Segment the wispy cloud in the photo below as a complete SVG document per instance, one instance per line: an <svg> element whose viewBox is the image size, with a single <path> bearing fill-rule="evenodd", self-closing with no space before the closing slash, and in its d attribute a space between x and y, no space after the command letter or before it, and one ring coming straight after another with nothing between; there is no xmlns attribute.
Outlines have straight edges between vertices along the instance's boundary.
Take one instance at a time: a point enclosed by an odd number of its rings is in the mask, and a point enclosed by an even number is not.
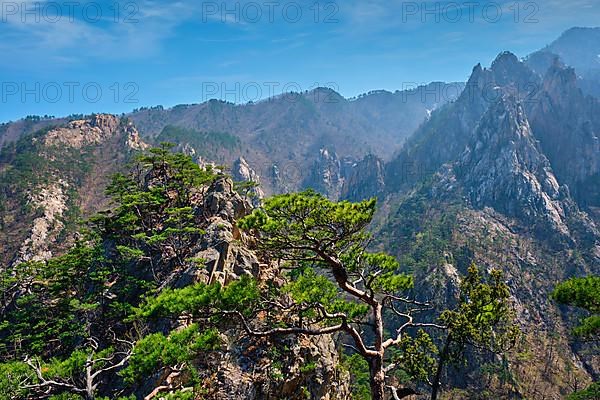
<svg viewBox="0 0 600 400"><path fill-rule="evenodd" d="M77 63L84 64L100 59L105 60L129 59L156 56L164 46L166 41L174 35L176 28L194 16L192 12L195 8L192 3L180 1L170 3L145 0L127 4L132 6L115 12L113 5L100 6L102 17L86 17L84 11L85 3L71 9L61 8L65 5L58 2L60 15L55 17L37 16L32 11L35 4L43 11L48 3L48 10L52 10L48 2L42 1L18 3L18 10L4 15L0 26L4 39L0 46L3 51L8 51L11 56L0 59L0 65L12 65L16 61L24 67L35 67L33 60L53 60L56 66L67 64L72 65ZM29 10L30 14L24 14L25 10Z"/></svg>

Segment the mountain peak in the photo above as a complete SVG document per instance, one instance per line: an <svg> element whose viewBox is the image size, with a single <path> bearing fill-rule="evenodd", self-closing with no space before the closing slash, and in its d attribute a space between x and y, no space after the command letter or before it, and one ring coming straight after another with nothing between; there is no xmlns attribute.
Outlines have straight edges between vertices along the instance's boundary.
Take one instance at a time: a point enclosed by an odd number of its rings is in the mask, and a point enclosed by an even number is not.
<svg viewBox="0 0 600 400"><path fill-rule="evenodd" d="M490 77L490 71L482 67L481 63L474 66L471 74L467 82L466 86L468 90L479 90L484 87L486 83ZM466 91L465 89L462 96L464 96Z"/></svg>
<svg viewBox="0 0 600 400"><path fill-rule="evenodd" d="M560 187L548 160L541 151L533 134L521 103L513 95L503 95L486 113L480 122L474 135L457 165L459 175L472 204L478 208L489 206L510 217L514 217L531 226L541 223L540 229L550 229L563 235L568 233L565 217L564 205L559 201Z"/></svg>
<svg viewBox="0 0 600 400"><path fill-rule="evenodd" d="M491 67L494 77L494 81L500 86L512 86L521 91L525 90L537 81L532 71L512 53L507 51L499 54L492 64Z"/></svg>
<svg viewBox="0 0 600 400"><path fill-rule="evenodd" d="M492 63L492 69L494 69L501 65L516 65L520 63L520 62L517 56L513 53L509 51L505 51L500 53Z"/></svg>
<svg viewBox="0 0 600 400"><path fill-rule="evenodd" d="M328 103L341 102L346 101L346 99L334 89L327 87L318 87L304 93L304 97L315 99L315 102L330 102Z"/></svg>
<svg viewBox="0 0 600 400"><path fill-rule="evenodd" d="M480 82L482 78L485 73L485 71L481 64L482 63L479 63L473 67L471 74L466 85L471 87L474 85L478 86L477 85L479 81Z"/></svg>
<svg viewBox="0 0 600 400"><path fill-rule="evenodd" d="M600 35L600 27L572 27L562 33L560 37L554 42L556 42L567 39L574 39L579 37L582 35Z"/></svg>
<svg viewBox="0 0 600 400"><path fill-rule="evenodd" d="M600 69L600 39L600 28L594 28L576 27L568 30L544 49L542 51L556 54L568 65L575 68L580 75L585 75L589 73Z"/></svg>

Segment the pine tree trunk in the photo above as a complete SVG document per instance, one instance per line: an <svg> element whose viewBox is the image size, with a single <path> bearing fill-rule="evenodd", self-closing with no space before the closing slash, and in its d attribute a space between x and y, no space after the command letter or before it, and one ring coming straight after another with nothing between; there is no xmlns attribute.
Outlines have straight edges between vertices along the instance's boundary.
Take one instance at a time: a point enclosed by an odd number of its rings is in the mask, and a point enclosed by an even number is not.
<svg viewBox="0 0 600 400"><path fill-rule="evenodd" d="M87 359L86 368L86 400L94 400L95 396L94 395L94 388L92 374L92 357L94 357L90 354Z"/></svg>
<svg viewBox="0 0 600 400"><path fill-rule="evenodd" d="M374 347L378 354L369 359L370 383L372 400L384 400L385 388L385 381L384 360L385 350L383 347L384 332L383 321L383 308L381 303L372 304L373 321L375 329L375 334Z"/></svg>
<svg viewBox="0 0 600 400"><path fill-rule="evenodd" d="M449 334L445 342L444 347L441 353L440 358L435 376L433 382L432 387L431 400L437 400L440 386L441 382L441 377L444 366L448 356L451 338Z"/></svg>
<svg viewBox="0 0 600 400"><path fill-rule="evenodd" d="M385 373L383 367L383 356L379 357L374 357L369 360L370 384L371 392L371 396L372 400L384 400L385 388Z"/></svg>

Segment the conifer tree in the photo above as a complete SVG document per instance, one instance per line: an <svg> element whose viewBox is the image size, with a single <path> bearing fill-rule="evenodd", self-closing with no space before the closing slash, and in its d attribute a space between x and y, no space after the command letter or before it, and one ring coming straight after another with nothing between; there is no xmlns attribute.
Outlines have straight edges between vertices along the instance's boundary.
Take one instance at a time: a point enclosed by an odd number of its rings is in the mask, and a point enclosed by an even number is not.
<svg viewBox="0 0 600 400"><path fill-rule="evenodd" d="M224 287L217 283L210 285L201 283L184 289L163 292L157 298L151 299L139 309L139 316L146 318L183 314L205 324L237 321L248 335L255 337L270 337L292 335L314 336L340 334L346 349L367 362L369 374L369 391L372 399L383 400L389 392L396 400L415 393L419 381L433 386L433 399L437 394L441 370L447 362L457 358L471 343L501 351L502 344L511 343L516 335L507 300L510 294L498 271L493 271L487 283L476 267L472 266L461 287L461 296L457 307L444 313L436 320L423 320L419 314L431 308L427 303L413 297L414 277L401 271L399 263L390 255L368 251L371 238L366 229L372 219L375 208L375 199L357 203L333 202L314 192L308 192L279 195L266 200L263 206L239 222L239 227L255 234L257 238L257 249L266 259L278 264L282 274L271 281L263 282L247 277ZM438 349L430 333L433 329L448 333L435 376ZM397 388L391 378L395 373L409 379L413 385Z"/></svg>

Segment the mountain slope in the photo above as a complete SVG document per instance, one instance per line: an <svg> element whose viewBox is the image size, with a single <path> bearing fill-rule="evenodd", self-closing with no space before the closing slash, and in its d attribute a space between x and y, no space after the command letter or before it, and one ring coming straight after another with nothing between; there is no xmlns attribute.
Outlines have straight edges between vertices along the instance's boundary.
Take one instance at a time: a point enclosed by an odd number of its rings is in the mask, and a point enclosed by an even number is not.
<svg viewBox="0 0 600 400"><path fill-rule="evenodd" d="M385 165L384 191L374 191L361 196L378 195L384 206L374 227L377 237L385 238L377 245L397 255L408 268L429 281L418 289L443 302L459 274L473 261L488 268L502 268L508 277L513 299L524 334L524 342L517 351L531 350L525 361L513 353L509 368L513 393L526 398L559 398L570 393L570 385L579 380L598 376L598 358L592 347L574 347L566 340L570 318L557 312L548 295L556 282L568 277L600 273L600 231L586 207L597 200L592 191L577 188L573 197L569 188L594 181L597 158L594 100L586 96L576 87L572 70L556 64L542 81L512 54L502 53L488 70L476 66L465 90L458 100L439 109L407 142L396 158ZM447 377L454 385L474 389L487 377L476 370L464 375ZM509 390L490 383L491 398L499 398ZM362 171L367 180L358 183L359 187L370 188L374 177Z"/></svg>
<svg viewBox="0 0 600 400"><path fill-rule="evenodd" d="M333 198L338 197L349 169L341 164L351 165L369 153L387 160L402 146L405 140L437 108L455 99L462 90L464 84L435 82L427 85L397 92L374 91L354 99L346 99L334 91L326 88L320 88L307 92L286 94L259 102L240 105L214 100L200 104L180 105L167 110L160 106L136 110L126 116L133 121L143 139L151 144L169 140L179 145L179 149L193 155L198 161L211 162L231 166L242 156L260 179L264 191L269 194L303 189L309 187L317 188ZM50 126L61 126L73 119L31 118L0 125L0 146L16 142L22 136Z"/></svg>
<svg viewBox="0 0 600 400"><path fill-rule="evenodd" d="M600 100L594 97L585 95L577 85L575 71L555 63L546 74L540 90L536 95L535 100L527 105L527 113L537 139L539 139L544 152L548 157L561 183L566 184L579 205L585 208L596 207L600 204L600 138Z"/></svg>
<svg viewBox="0 0 600 400"><path fill-rule="evenodd" d="M558 201L560 188L557 180L553 173L549 163L536 142L522 107L515 99L507 96L502 98L487 111L480 121L476 131L459 160L457 168L461 173L458 177L466 189L470 204L477 208L490 207L507 216L518 218L534 227L536 223L543 222L542 230L555 230L568 235L564 221L565 211Z"/></svg>
<svg viewBox="0 0 600 400"><path fill-rule="evenodd" d="M435 111L432 115L410 138L397 156L388 163L386 174L386 185L391 192L413 184L433 173L442 165L457 158L464 149L479 120L490 106L505 93L511 93L523 100L528 97L538 78L511 53L506 52L499 55L488 70L479 64L475 66L464 90L456 101L446 105Z"/></svg>
<svg viewBox="0 0 600 400"><path fill-rule="evenodd" d="M79 218L95 213L107 201L103 190L111 175L124 167L135 151L143 149L146 145L141 141L135 127L129 122L110 115L97 115L85 120L75 120L56 128L49 128L22 137L17 142L4 146L0 155L0 247L2 251L0 263L13 265L23 261L47 259L54 253L70 246L72 232Z"/></svg>

